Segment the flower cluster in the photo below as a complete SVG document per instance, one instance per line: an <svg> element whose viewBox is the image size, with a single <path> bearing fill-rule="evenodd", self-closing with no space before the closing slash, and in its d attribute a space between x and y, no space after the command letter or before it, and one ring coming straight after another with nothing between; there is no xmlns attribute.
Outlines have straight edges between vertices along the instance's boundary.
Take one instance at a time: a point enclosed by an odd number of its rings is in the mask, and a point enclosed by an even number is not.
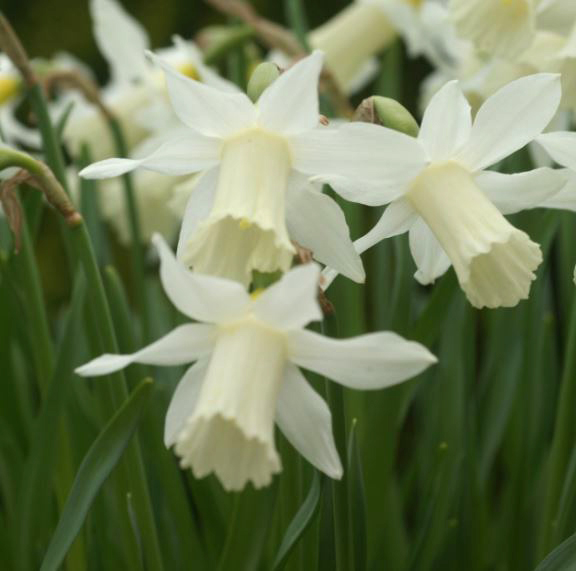
<svg viewBox="0 0 576 571"><path fill-rule="evenodd" d="M465 296L475 308L513 307L528 296L543 256L540 246L505 216L537 207L576 210L576 134L563 130L549 133L574 106L572 90L576 10L567 26L567 2L526 0L358 0L306 38L313 51L296 57L276 49L269 54L285 71L271 75L256 95L248 94L206 65L199 47L177 37L172 48L152 51L144 28L112 0L90 0L96 41L110 68L111 78L96 105L73 92L62 93L51 106L55 119L71 108L62 135L72 156L87 148L95 162L81 170L80 177L105 180L133 173L144 240L151 239L159 255L162 286L175 307L192 320L131 355L103 355L76 369L81 376L102 376L136 363L189 366L174 394L166 417L165 442L199 478L214 472L227 490L266 486L282 466L274 441L274 424L310 463L334 479L343 475L332 433L330 409L299 369L317 372L349 388L375 390L411 379L437 360L425 347L387 331L338 340L305 328L323 318L319 298L338 274L362 284L367 278L360 254L384 240L407 232L418 283L429 286L452 266ZM399 36L405 40L410 56L426 56L435 70L426 81L422 101L427 102L419 125L401 105L379 107L369 121L328 120L320 111L319 91L324 82L337 102L367 83L379 67L373 58ZM120 200L120 178L102 183L101 208L124 243L131 239ZM376 225L353 243L340 200L385 209ZM18 92L18 76L0 68L0 111L14 122L13 108L4 106ZM534 163L508 174L495 170L502 162L530 144ZM109 158L118 153L102 110L117 118L131 155ZM411 132L401 132L389 109L404 115ZM8 133L32 140L36 134L16 125ZM177 236L176 256L167 243ZM77 72L83 66L67 62Z"/></svg>

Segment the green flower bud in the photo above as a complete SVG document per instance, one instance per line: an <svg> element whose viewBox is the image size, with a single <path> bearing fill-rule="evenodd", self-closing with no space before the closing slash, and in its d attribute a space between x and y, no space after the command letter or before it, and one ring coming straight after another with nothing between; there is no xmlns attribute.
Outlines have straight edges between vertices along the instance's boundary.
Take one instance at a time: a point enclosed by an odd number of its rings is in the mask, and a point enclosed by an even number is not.
<svg viewBox="0 0 576 571"><path fill-rule="evenodd" d="M280 71L274 63L264 62L257 66L251 76L247 88L247 94L253 102L257 101L263 91L279 77Z"/></svg>
<svg viewBox="0 0 576 571"><path fill-rule="evenodd" d="M379 96L373 96L364 100L357 109L355 115L355 120L378 124L414 137L418 136L419 128L418 124L410 112L396 100L390 98Z"/></svg>

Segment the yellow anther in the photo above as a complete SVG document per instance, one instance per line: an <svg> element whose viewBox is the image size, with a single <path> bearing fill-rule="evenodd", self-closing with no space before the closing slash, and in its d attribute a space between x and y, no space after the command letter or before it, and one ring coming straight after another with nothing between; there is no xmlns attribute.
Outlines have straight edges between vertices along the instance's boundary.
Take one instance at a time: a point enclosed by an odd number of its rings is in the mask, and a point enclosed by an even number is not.
<svg viewBox="0 0 576 571"><path fill-rule="evenodd" d="M246 230L252 227L252 222L246 218L242 218L239 222L239 228L242 230Z"/></svg>
<svg viewBox="0 0 576 571"><path fill-rule="evenodd" d="M405 0L407 3L415 7L415 8L419 8L422 6L423 2L423 0Z"/></svg>
<svg viewBox="0 0 576 571"><path fill-rule="evenodd" d="M20 83L18 79L13 77L0 75L0 105L6 102L15 96L19 92Z"/></svg>
<svg viewBox="0 0 576 571"><path fill-rule="evenodd" d="M258 288L249 294L252 300L255 300L259 298L261 294L265 291L265 288Z"/></svg>
<svg viewBox="0 0 576 571"><path fill-rule="evenodd" d="M192 79L199 81L200 77L196 68L192 63L188 62L177 66L178 71L184 75Z"/></svg>

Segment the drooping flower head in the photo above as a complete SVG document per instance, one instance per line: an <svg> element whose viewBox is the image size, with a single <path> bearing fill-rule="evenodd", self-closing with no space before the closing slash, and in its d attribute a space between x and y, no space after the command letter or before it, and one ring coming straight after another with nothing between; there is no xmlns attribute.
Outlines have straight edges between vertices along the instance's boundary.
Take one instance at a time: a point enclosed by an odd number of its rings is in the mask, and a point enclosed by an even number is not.
<svg viewBox="0 0 576 571"><path fill-rule="evenodd" d="M333 181L336 191L353 200L357 195L357 177L367 173L378 177L387 185L395 185L399 165L375 160L371 137L357 137L353 145L341 130L320 126L318 103L318 81L323 61L322 53L316 51L293 66L266 88L255 104L242 92L225 92L200 83L182 75L160 59L152 56L164 70L173 107L180 120L186 126L185 132L168 140L148 156L141 159L109 159L85 168L81 175L90 178L102 178L120 175L139 167L171 175L178 175L206 171L190 199L184 219L178 249L178 257L198 272L229 278L248 285L253 270L264 272L285 271L289 268L295 251L291 238L315 252L327 250L325 240L348 234L337 206L325 196L306 187L306 179L313 175L320 181ZM364 273L361 264L350 243L343 242L338 259L317 259L326 264L336 263L344 274L357 281L363 281ZM303 228L300 217L309 219L312 211L317 215L314 228ZM401 164L413 164L412 158L399 156ZM289 230L296 229L296 235L291 235Z"/></svg>
<svg viewBox="0 0 576 571"><path fill-rule="evenodd" d="M175 391L166 417L165 444L174 447L183 467L190 467L198 478L214 472L227 490L240 490L250 481L257 488L269 484L273 475L281 470L281 461L274 443L274 422L290 442L309 462L332 478L341 478L342 468L332 437L330 412L325 402L310 386L300 371L300 367L322 374L348 387L360 389L378 389L398 383L419 373L437 360L425 347L390 333L376 333L343 340L331 339L304 329L309 322L321 319L322 315L317 300L319 268L316 264L300 265L258 296L251 296L236 282L190 272L177 262L169 248L159 236L154 240L160 254L162 284L169 298L180 311L199 322L182 325L154 343L131 355L104 355L77 369L77 373L84 376L103 375L123 368L134 362L161 365L175 365L196 362L187 371Z"/></svg>
<svg viewBox="0 0 576 571"><path fill-rule="evenodd" d="M456 81L448 83L434 97L425 112L418 139L395 133L399 142L410 141L412 157L422 157L424 167L406 171L404 184L391 201L389 193L381 192L378 201L378 184L367 194L373 204L391 202L381 219L371 232L357 242L357 250L363 251L382 239L409 231L411 252L418 268L415 278L424 284L431 283L453 265L461 286L471 303L477 307L514 306L528 295L534 272L542 260L540 248L525 233L511 225L503 215L538 206L562 188L565 177L547 168L511 175L484 170L532 141L547 126L557 110L561 95L558 75L538 74L512 82L488 99L480 109L473 124L469 106ZM380 145L383 160L387 160L388 132L387 140ZM375 139L386 128L373 126Z"/></svg>

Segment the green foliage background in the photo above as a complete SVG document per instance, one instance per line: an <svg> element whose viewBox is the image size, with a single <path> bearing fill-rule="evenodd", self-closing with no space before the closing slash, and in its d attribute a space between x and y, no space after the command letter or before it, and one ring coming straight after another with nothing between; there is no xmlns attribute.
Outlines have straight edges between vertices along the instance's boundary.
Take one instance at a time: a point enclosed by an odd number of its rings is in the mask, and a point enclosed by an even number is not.
<svg viewBox="0 0 576 571"><path fill-rule="evenodd" d="M72 497L75 516L95 497L64 565L69 571L131 569L267 570L285 567L292 570L514 570L574 570L576 518L576 388L576 312L572 274L576 258L574 214L534 211L513 217L513 222L542 244L545 258L529 300L512 309L475 311L468 305L451 271L430 288L420 287L413 278L414 268L405 237L387 240L363 256L369 278L363 287L340 278L329 292L337 317L324 325L329 335L348 336L368 331L392 330L428 345L439 358L439 365L412 381L386 391L331 393L322 379L312 379L317 389L330 399L346 469L346 479L336 484L319 475L278 436L284 471L267 490L226 494L214 477L198 481L178 468L174 455L162 443L163 416L181 369L133 366L123 375L88 382L73 375L73 367L110 348L105 317L98 307L101 292L88 245L92 244L100 265L119 349L126 353L165 333L182 319L164 298L153 262L144 267L149 331L144 333L134 276L128 264L133 250L111 254L110 239L93 200L82 204L89 234L64 228L56 216L42 208L37 194L21 190L27 220L21 253L15 256L5 223L1 227L0 336L0 568L28 571L37 567L67 548L75 538L79 523L62 507ZM87 7L82 1L4 2L2 6L32 56L49 56L59 50L69 51L96 68L103 79L107 73L92 38ZM150 30L154 48L167 44L173 32L188 36L221 18L200 2L126 2L122 4ZM422 61L408 62L399 43L382 55L382 75L364 92L393 96L415 110L419 81L428 68ZM343 204L354 238L375 224L379 211ZM312 27L347 3L319 1L305 6ZM503 172L517 172L532 167L524 150L501 164ZM261 13L276 21L285 21L283 2L258 2ZM119 463L115 464L138 422L138 447L132 439ZM58 171L58 158L47 152L47 162ZM156 380L152 388L141 380L151 375ZM542 564L545 555L568 540Z"/></svg>

